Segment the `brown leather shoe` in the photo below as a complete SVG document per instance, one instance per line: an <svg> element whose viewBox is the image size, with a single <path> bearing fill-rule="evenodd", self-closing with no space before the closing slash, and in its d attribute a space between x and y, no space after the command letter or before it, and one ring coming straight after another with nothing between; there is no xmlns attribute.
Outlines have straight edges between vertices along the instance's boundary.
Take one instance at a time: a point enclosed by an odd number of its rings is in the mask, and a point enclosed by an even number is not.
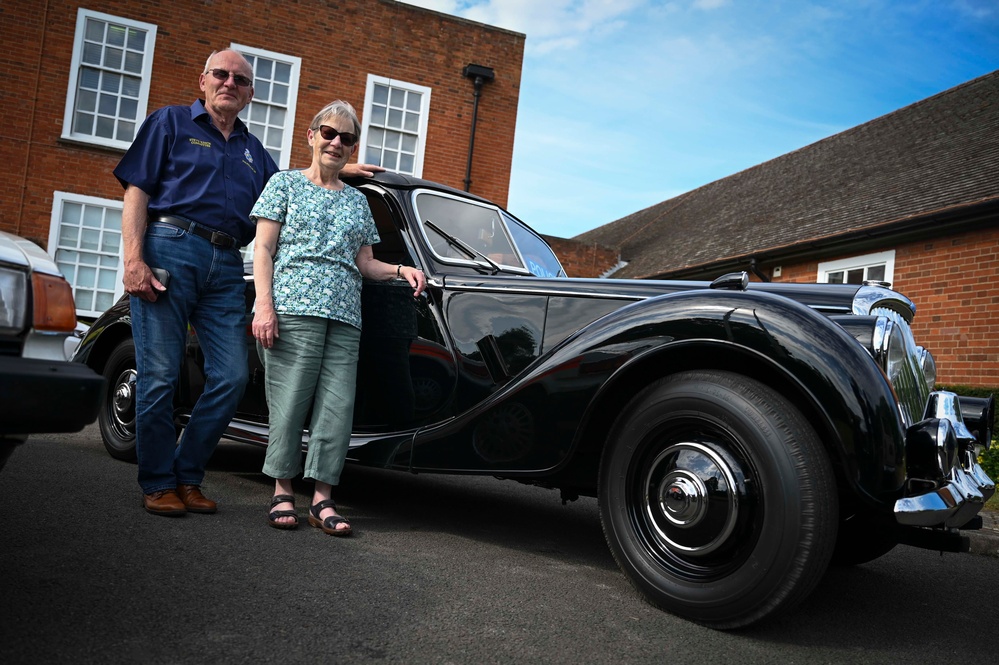
<svg viewBox="0 0 999 665"><path fill-rule="evenodd" d="M143 494L142 502L146 511L154 515L167 516L182 516L186 514L187 510L184 503L178 495L176 491L171 489L154 492L149 494Z"/></svg>
<svg viewBox="0 0 999 665"><path fill-rule="evenodd" d="M217 512L217 504L203 495L198 485L178 485L177 492L187 511L192 512L209 514Z"/></svg>

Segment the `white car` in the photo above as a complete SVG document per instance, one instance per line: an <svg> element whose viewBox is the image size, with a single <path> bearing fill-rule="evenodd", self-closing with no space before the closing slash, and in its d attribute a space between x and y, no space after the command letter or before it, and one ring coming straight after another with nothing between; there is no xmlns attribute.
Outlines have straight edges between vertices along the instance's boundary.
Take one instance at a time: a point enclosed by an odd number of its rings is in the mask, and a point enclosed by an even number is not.
<svg viewBox="0 0 999 665"><path fill-rule="evenodd" d="M33 242L0 230L0 468L18 443L24 441L30 433L78 431L96 419L102 394L103 378L85 366L68 360L67 353L74 345L77 322L71 287L48 254Z"/></svg>

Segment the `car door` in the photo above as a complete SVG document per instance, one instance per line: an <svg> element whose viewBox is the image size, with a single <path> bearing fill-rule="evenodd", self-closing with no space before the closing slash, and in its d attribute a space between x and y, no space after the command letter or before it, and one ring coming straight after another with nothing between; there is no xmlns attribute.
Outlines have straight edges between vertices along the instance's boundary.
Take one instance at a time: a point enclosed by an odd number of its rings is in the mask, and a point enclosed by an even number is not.
<svg viewBox="0 0 999 665"><path fill-rule="evenodd" d="M445 335L432 292L414 299L411 286L404 280L374 281L365 279L362 290L362 333L359 354L353 431L367 433L403 431L437 422L453 415L457 371L451 344ZM372 247L374 257L391 264L421 265L403 229L405 216L393 199L374 186L361 187L368 199L381 241Z"/></svg>

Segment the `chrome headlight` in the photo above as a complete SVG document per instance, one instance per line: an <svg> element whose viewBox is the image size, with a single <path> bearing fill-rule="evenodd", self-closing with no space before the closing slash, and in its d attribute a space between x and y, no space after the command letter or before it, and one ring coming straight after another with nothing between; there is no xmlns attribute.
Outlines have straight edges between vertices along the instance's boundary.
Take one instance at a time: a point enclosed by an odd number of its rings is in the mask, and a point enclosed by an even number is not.
<svg viewBox="0 0 999 665"><path fill-rule="evenodd" d="M891 321L887 323L888 333L885 340L886 348L884 354L885 359L884 368L886 374L893 385L896 385L899 379L906 367L905 341L901 328Z"/></svg>
<svg viewBox="0 0 999 665"><path fill-rule="evenodd" d="M908 427L922 419L924 408L935 380L936 370L931 354L916 345L909 324L898 312L885 308L875 308L872 314L878 316L873 340L874 356L881 366L894 389L899 402L899 408L904 425ZM932 376L926 376L926 370L931 370Z"/></svg>

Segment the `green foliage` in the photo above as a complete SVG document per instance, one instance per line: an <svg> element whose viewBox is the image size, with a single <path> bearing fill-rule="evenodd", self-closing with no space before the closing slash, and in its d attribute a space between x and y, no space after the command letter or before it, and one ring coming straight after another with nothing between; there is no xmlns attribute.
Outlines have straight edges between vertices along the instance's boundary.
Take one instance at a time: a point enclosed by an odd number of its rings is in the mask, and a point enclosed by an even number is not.
<svg viewBox="0 0 999 665"><path fill-rule="evenodd" d="M999 442L993 438L990 448L979 456L979 462L984 470L993 481L999 480Z"/></svg>

